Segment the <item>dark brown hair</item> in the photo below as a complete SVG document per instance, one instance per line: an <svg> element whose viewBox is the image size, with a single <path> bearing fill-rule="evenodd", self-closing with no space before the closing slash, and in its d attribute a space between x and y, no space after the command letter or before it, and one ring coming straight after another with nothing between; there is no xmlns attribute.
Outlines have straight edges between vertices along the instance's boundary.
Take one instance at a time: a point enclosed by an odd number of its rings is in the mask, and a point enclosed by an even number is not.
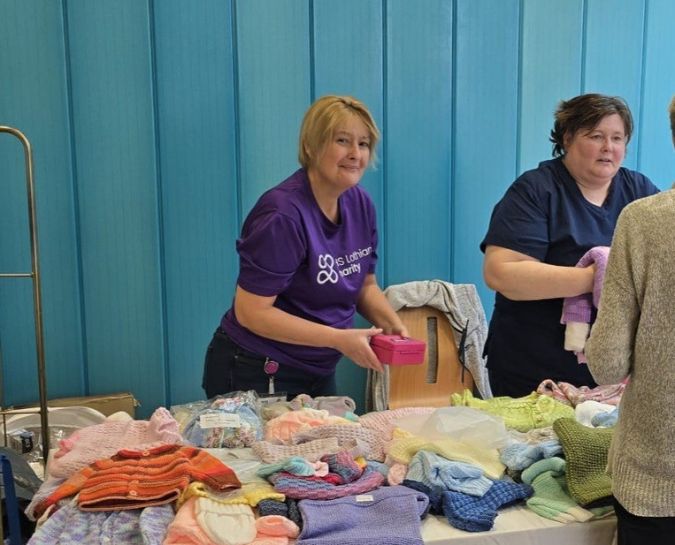
<svg viewBox="0 0 675 545"><path fill-rule="evenodd" d="M675 94L670 102L669 109L670 123L672 136L674 140L675 138Z"/></svg>
<svg viewBox="0 0 675 545"><path fill-rule="evenodd" d="M566 136L573 136L580 130L590 131L596 127L604 117L617 113L623 121L627 145L630 140L633 129L633 121L629 107L621 97L615 97L592 93L578 96L566 101L560 102L554 116L555 121L549 139L553 144L553 157L565 155L564 141Z"/></svg>

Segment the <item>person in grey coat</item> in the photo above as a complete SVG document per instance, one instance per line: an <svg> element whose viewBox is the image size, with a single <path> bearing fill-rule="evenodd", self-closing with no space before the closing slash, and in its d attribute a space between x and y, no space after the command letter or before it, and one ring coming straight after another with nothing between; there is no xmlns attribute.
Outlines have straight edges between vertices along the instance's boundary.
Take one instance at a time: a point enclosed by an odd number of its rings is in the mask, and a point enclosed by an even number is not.
<svg viewBox="0 0 675 545"><path fill-rule="evenodd" d="M598 384L614 384L630 376L619 410L619 418L609 452L608 469L612 476L612 488L617 516L618 545L642 544L672 544L675 530L675 405L671 400L675 389L675 191L671 190L630 203L620 214L614 235L597 318L586 346L586 354L590 371ZM669 108L673 141L675 146L675 96Z"/></svg>

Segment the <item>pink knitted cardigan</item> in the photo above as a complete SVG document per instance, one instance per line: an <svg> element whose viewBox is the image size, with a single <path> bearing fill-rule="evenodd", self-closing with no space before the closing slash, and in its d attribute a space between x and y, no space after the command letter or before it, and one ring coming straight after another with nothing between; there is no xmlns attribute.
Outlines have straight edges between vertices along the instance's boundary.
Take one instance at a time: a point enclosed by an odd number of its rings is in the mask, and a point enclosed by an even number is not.
<svg viewBox="0 0 675 545"><path fill-rule="evenodd" d="M141 450L164 444L175 444L182 443L182 439L177 422L166 408L160 407L152 415L148 421L129 420L125 421L106 421L100 424L85 427L73 433L70 437L59 442L59 449L54 455L49 464L48 471L50 476L60 478L67 478L95 461L111 457L121 449L137 449Z"/></svg>

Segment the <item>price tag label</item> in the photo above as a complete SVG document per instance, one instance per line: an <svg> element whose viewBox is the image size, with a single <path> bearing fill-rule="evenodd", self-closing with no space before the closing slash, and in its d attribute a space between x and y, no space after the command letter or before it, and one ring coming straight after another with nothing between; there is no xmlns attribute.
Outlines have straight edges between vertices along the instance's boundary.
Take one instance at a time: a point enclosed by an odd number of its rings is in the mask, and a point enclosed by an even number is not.
<svg viewBox="0 0 675 545"><path fill-rule="evenodd" d="M219 427L228 428L237 428L241 427L241 420L239 414L225 413L207 413L200 416L199 422L202 429L206 429Z"/></svg>
<svg viewBox="0 0 675 545"><path fill-rule="evenodd" d="M357 503L370 502L374 501L374 497L371 495L357 495L356 497L355 495L355 500Z"/></svg>

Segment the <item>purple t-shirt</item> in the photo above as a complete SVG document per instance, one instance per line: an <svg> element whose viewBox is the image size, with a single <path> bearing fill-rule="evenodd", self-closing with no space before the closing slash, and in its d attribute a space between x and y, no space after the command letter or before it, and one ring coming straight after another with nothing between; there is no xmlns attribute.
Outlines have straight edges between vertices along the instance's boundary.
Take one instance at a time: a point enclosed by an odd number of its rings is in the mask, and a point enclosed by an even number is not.
<svg viewBox="0 0 675 545"><path fill-rule="evenodd" d="M339 198L340 224L334 224L322 213L313 195L305 169L299 169L290 177L261 196L244 223L237 247L240 259L239 286L247 291L260 296L276 296L275 307L296 316L318 323L341 329L352 328L358 296L367 275L375 272L377 237L375 209L369 196L358 186L346 190ZM239 324L232 307L223 317L221 326L234 342L248 350L319 376L331 374L342 355L337 351L326 347L312 347L281 342L259 336Z"/></svg>

